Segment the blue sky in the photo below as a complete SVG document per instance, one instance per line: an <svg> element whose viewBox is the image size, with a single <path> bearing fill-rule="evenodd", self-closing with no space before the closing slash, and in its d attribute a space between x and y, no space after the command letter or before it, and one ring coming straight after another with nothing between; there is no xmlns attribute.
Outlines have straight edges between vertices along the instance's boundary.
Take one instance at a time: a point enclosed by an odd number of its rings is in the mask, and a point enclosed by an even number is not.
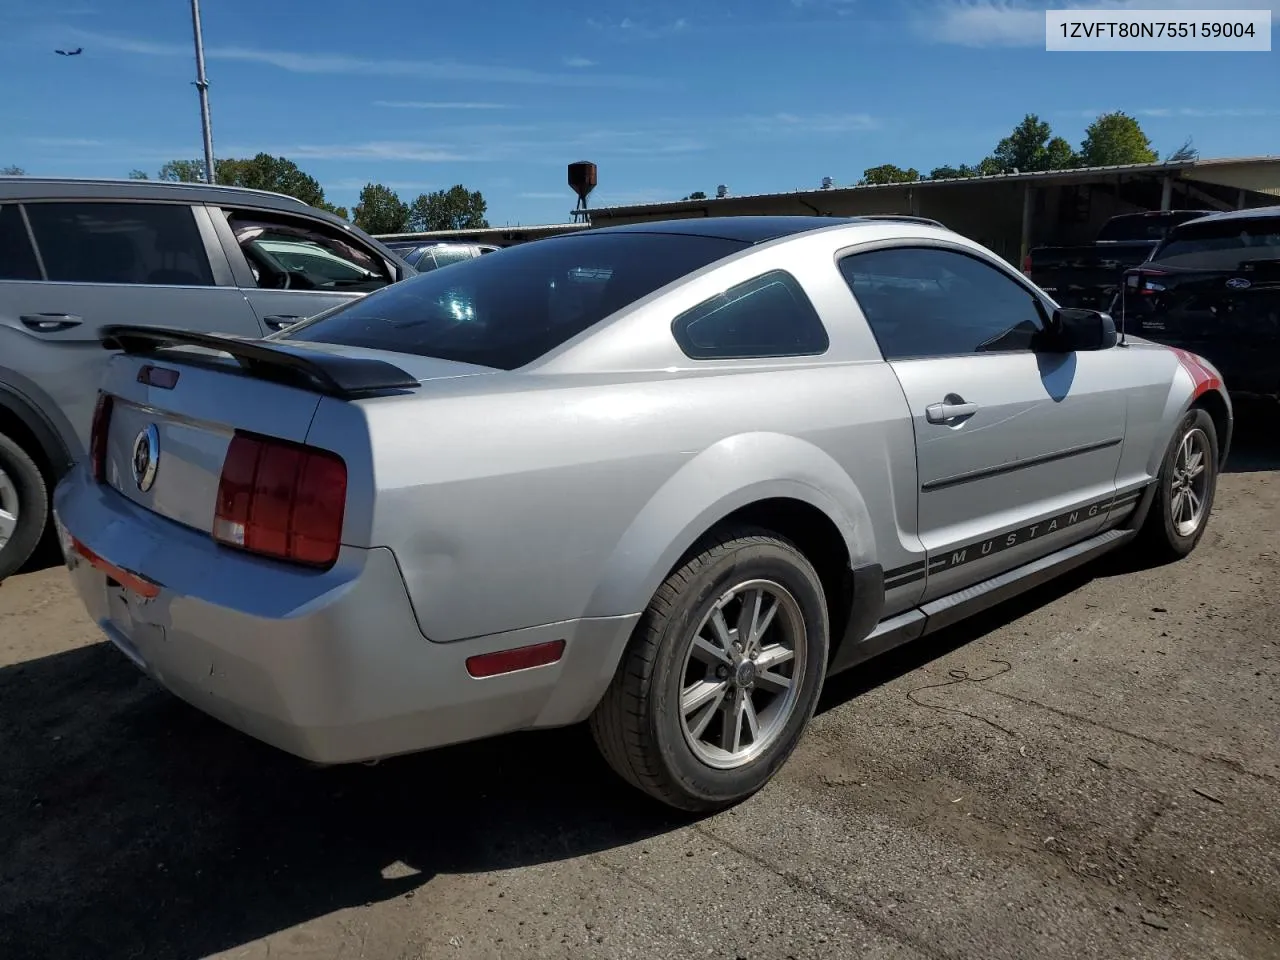
<svg viewBox="0 0 1280 960"><path fill-rule="evenodd" d="M1192 136L1203 157L1280 152L1280 53L1045 53L1043 3L1021 0L495 0L460 3L326 0L204 0L202 6L216 155L243 156L262 151L288 156L320 180L330 201L349 205L367 180L384 182L406 197L459 182L485 193L493 224L565 221L575 200L565 184L565 163L586 158L599 164L600 184L592 205L672 199L724 183L737 194L816 187L824 176L852 184L866 167L887 162L919 168L978 161L1028 112L1037 113L1074 144L1097 111L1121 108L1137 115L1162 154ZM0 0L0 165L16 164L37 175L125 176L134 167L153 173L167 159L201 156L189 6L184 0ZM1277 0L1059 3L1053 7L1269 7L1280 22ZM59 57L53 49L83 46L80 57Z"/></svg>

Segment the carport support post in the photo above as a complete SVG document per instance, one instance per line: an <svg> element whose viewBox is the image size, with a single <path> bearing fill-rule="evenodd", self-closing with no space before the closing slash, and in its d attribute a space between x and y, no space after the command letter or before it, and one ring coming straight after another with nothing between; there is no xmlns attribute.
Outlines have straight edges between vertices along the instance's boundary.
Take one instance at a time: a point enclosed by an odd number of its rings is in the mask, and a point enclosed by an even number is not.
<svg viewBox="0 0 1280 960"><path fill-rule="evenodd" d="M213 153L207 79L205 71L204 53L199 0L191 0L191 14L192 18L197 72L197 78L195 82L199 95L204 153L205 178L207 183L211 184L215 183L215 167Z"/></svg>
<svg viewBox="0 0 1280 960"><path fill-rule="evenodd" d="M1171 209L1172 189L1172 178L1169 176L1165 176L1162 181L1162 185L1161 204L1160 208L1163 212Z"/></svg>
<svg viewBox="0 0 1280 960"><path fill-rule="evenodd" d="M1024 186L1023 206L1021 228L1021 239L1018 265L1020 269L1025 263L1029 251L1033 208L1033 186L1027 182Z"/></svg>

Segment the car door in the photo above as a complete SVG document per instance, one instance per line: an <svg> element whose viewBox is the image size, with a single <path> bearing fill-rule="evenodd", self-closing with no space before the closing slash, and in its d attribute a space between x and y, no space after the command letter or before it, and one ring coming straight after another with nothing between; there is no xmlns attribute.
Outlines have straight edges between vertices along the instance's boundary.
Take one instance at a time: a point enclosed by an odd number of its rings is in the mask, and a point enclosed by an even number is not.
<svg viewBox="0 0 1280 960"><path fill-rule="evenodd" d="M28 201L3 206L4 229L13 243L25 242L35 258L35 271L17 275L0 270L0 378L27 384L39 406L58 408L71 424L81 455L86 445L98 385L110 354L98 341L102 327L113 324L146 324L259 337L264 331L234 284L203 207L181 202L168 202L76 199Z"/></svg>
<svg viewBox="0 0 1280 960"><path fill-rule="evenodd" d="M317 218L231 204L208 207L239 287L255 314L271 332L383 287L397 279L393 269L379 252L345 230Z"/></svg>
<svg viewBox="0 0 1280 960"><path fill-rule="evenodd" d="M890 246L853 253L839 265L906 396L913 417L918 471L918 531L927 553L925 601L949 594L1089 536L1104 522L1124 439L1126 400L1121 351L1036 353L1044 322L1036 293L1008 268L966 247L942 245Z"/></svg>

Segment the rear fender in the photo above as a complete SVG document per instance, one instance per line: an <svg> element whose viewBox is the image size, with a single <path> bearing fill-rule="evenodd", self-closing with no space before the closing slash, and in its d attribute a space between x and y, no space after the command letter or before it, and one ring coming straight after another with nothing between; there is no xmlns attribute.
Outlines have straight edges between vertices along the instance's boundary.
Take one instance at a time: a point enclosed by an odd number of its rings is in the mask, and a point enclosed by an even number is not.
<svg viewBox="0 0 1280 960"><path fill-rule="evenodd" d="M74 428L49 397L33 383L8 370L0 370L0 418L8 414L23 424L34 438L40 449L29 453L42 455L53 474L52 479L56 481L71 467L80 451Z"/></svg>
<svg viewBox="0 0 1280 960"><path fill-rule="evenodd" d="M827 454L814 445L794 437L771 433L750 433L723 439L686 463L650 499L625 532L604 567L584 616L595 617L637 613L646 608L664 579L702 535L733 512L761 500L776 498L798 499L822 511L841 530L853 567L875 560L874 536L867 506L849 475Z"/></svg>

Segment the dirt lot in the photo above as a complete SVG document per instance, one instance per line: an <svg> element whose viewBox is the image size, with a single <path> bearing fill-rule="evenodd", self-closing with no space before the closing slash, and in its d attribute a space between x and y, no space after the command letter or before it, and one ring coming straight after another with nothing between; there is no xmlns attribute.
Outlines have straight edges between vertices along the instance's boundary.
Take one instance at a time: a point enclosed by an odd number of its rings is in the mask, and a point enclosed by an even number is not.
<svg viewBox="0 0 1280 960"><path fill-rule="evenodd" d="M358 957L375 959L456 957L996 958L1278 958L1280 953L1280 474L1274 441L1236 456L1204 543L1187 562L1135 572L1117 557L832 685L807 740L773 785L738 809L694 823L664 814L616 783L579 730L527 735L354 769L316 770L229 731L153 687L87 623L59 567L25 574L0 586L0 958Z"/></svg>

